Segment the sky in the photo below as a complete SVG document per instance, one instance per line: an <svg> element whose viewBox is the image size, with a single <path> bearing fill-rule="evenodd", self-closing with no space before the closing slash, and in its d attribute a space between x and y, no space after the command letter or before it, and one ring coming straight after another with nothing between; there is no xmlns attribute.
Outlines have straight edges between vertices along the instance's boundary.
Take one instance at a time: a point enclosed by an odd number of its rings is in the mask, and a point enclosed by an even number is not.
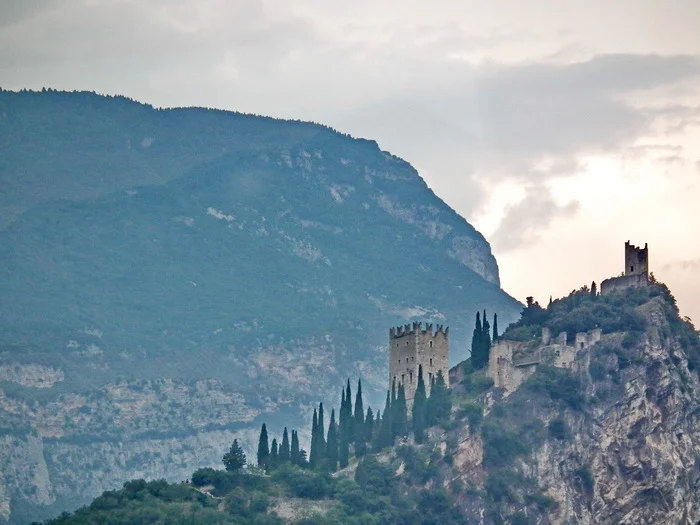
<svg viewBox="0 0 700 525"><path fill-rule="evenodd" d="M624 241L650 246L650 268L675 294L682 313L700 324L700 44L698 29L700 3L695 0L569 0L564 2L505 0L483 3L470 0L354 0L28 0L0 2L0 86L6 89L50 88L125 95L160 107L205 106L323 123L355 136L376 139L380 147L412 163L437 195L486 235L499 263L503 289L523 302L530 295L542 303L623 271Z"/></svg>

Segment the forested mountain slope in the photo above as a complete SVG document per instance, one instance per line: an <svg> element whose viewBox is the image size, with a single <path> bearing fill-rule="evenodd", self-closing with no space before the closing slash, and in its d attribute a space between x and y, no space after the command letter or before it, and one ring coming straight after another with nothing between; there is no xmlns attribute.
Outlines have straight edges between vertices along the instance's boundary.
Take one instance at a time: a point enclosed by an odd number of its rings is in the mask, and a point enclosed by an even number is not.
<svg viewBox="0 0 700 525"><path fill-rule="evenodd" d="M195 467L216 464L229 437L250 435L263 417L274 427L282 419L306 414L312 402L338 386L344 377L362 375L375 404L385 386L387 329L416 318L450 324L453 363L467 357L474 311L497 312L505 327L521 306L499 288L498 268L486 240L439 199L408 163L380 150L375 142L350 137L320 125L202 109L160 110L122 98L80 93L4 91L0 93L0 272L3 284L0 320L0 517L18 522L69 507L133 477L184 479Z"/></svg>

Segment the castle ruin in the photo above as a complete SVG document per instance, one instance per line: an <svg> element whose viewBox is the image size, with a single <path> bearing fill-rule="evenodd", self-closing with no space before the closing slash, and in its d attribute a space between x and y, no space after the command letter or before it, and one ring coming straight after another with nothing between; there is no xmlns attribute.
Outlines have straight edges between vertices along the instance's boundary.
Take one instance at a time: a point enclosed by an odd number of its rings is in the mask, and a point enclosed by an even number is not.
<svg viewBox="0 0 700 525"><path fill-rule="evenodd" d="M643 287L648 285L649 280L648 261L648 246L647 244L642 248L632 245L628 240L625 244L625 264L624 273L622 276L606 279L601 284L601 295L602 295L629 288Z"/></svg>
<svg viewBox="0 0 700 525"><path fill-rule="evenodd" d="M531 342L521 342L506 340L498 340L490 349L488 374L494 380L494 386L505 389L509 394L516 390L525 380L533 374L540 363L545 363L558 368L566 368L572 370L588 367L586 360L578 360L582 351L590 348L601 340L602 330L597 328L588 332L577 333L573 344L569 344L566 332L560 333L556 338L552 338L549 328L543 328L541 340L534 349Z"/></svg>
<svg viewBox="0 0 700 525"><path fill-rule="evenodd" d="M422 365L423 376L428 396L432 380L437 377L438 372L441 371L446 384L449 388L449 328L438 324L433 331L433 323L427 323L424 328L421 322L414 323L389 329L389 357L390 365L389 390L393 384L404 386L408 409L412 406L418 381L419 366Z"/></svg>

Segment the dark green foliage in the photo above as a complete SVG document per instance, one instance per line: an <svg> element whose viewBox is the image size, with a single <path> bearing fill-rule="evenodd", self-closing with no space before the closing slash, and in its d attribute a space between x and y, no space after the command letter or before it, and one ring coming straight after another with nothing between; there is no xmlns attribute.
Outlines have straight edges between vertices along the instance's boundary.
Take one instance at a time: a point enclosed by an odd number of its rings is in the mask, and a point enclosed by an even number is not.
<svg viewBox="0 0 700 525"><path fill-rule="evenodd" d="M584 492L589 494L593 492L594 486L594 480L592 475L588 467L584 466L575 471L574 473L578 480L580 485Z"/></svg>
<svg viewBox="0 0 700 525"><path fill-rule="evenodd" d="M290 450L290 457L292 464L296 465L300 465L300 457L299 442L297 432L294 430L292 430L292 434Z"/></svg>
<svg viewBox="0 0 700 525"><path fill-rule="evenodd" d="M266 426L263 422L261 429L258 446L257 453L257 462L258 466L262 468L266 468L267 466L270 453L269 448L268 435Z"/></svg>
<svg viewBox="0 0 700 525"><path fill-rule="evenodd" d="M384 411L382 412L383 416L381 420L381 424L377 441L377 446L375 450L380 450L385 447L393 445L394 441L393 422L393 412L391 400L391 394L387 390Z"/></svg>
<svg viewBox="0 0 700 525"><path fill-rule="evenodd" d="M568 426L564 420L560 418L557 418L550 421L548 425L548 434L550 438L558 440L567 440L570 436L570 432Z"/></svg>
<svg viewBox="0 0 700 525"><path fill-rule="evenodd" d="M312 468L317 466L323 457L321 454L321 447L319 439L320 436L323 432L323 428L319 426L317 409L314 408L312 423L309 464Z"/></svg>
<svg viewBox="0 0 700 525"><path fill-rule="evenodd" d="M277 465L279 457L278 445L277 440L276 438L273 438L270 449L270 465Z"/></svg>
<svg viewBox="0 0 700 525"><path fill-rule="evenodd" d="M365 438L368 443L371 443L374 435L375 419L373 411L371 407L368 407L366 414L364 427L365 425Z"/></svg>
<svg viewBox="0 0 700 525"><path fill-rule="evenodd" d="M222 459L224 466L227 471L237 471L244 467L246 463L246 457L242 447L238 444L238 440L234 439L229 451L225 453Z"/></svg>
<svg viewBox="0 0 700 525"><path fill-rule="evenodd" d="M520 387L525 391L536 393L545 393L554 401L575 410L581 410L585 405L585 401L584 387L579 377L566 370L540 365L535 373Z"/></svg>
<svg viewBox="0 0 700 525"><path fill-rule="evenodd" d="M492 342L496 342L499 336L498 331L497 317L497 313L494 313L493 328L492 338Z"/></svg>
<svg viewBox="0 0 700 525"><path fill-rule="evenodd" d="M408 424L407 405L405 395L405 390L402 384L400 384L397 389L397 395L395 400L391 405L391 409L392 421L391 425L392 431L392 440L397 437L403 437L408 435Z"/></svg>
<svg viewBox="0 0 700 525"><path fill-rule="evenodd" d="M394 476L393 469L388 465L380 463L372 456L368 456L360 461L355 472L355 480L362 489L372 490L380 493L385 492L391 487Z"/></svg>
<svg viewBox="0 0 700 525"><path fill-rule="evenodd" d="M337 471L338 461L339 444L338 435L338 430L335 418L335 410L332 408L331 414L327 437L326 452L326 456L327 468L332 472Z"/></svg>
<svg viewBox="0 0 700 525"><path fill-rule="evenodd" d="M317 442L318 448L318 461L321 462L325 460L326 456L325 424L324 417L324 412L323 403L319 403L318 420L318 426L317 430L318 434Z"/></svg>
<svg viewBox="0 0 700 525"><path fill-rule="evenodd" d="M358 385L356 395L354 411L354 431L355 453L356 457L362 457L366 452L366 439L367 441L365 422L365 417L363 405L361 380L358 379Z"/></svg>
<svg viewBox="0 0 700 525"><path fill-rule="evenodd" d="M491 345L490 327L486 317L486 313L484 310L484 318L482 324L480 313L477 311L475 327L472 335L471 360L472 365L475 370L481 369L488 365L489 350Z"/></svg>
<svg viewBox="0 0 700 525"><path fill-rule="evenodd" d="M414 395L414 402L412 410L412 427L414 434L415 441L421 444L424 440L424 433L426 426L426 421L427 399L425 383L424 381L422 365L419 365L417 384L416 391Z"/></svg>
<svg viewBox="0 0 700 525"><path fill-rule="evenodd" d="M490 468L508 465L516 458L522 455L529 453L530 449L528 445L516 431L511 430L502 423L494 419L489 419L482 424L482 433L484 456L484 465Z"/></svg>
<svg viewBox="0 0 700 525"><path fill-rule="evenodd" d="M449 420L451 409L451 399L449 391L447 387L441 369L434 379L431 388L430 395L427 401L426 420L428 426L443 424Z"/></svg>
<svg viewBox="0 0 700 525"><path fill-rule="evenodd" d="M464 377L461 383L466 394L470 396L475 397L490 389L493 385L493 380L491 377L481 374L469 374Z"/></svg>
<svg viewBox="0 0 700 525"><path fill-rule="evenodd" d="M284 462L290 461L291 457L290 445L287 427L284 427L282 441L279 451L279 461Z"/></svg>
<svg viewBox="0 0 700 525"><path fill-rule="evenodd" d="M457 414L457 419L465 419L468 421L470 433L474 433L478 431L483 420L483 406L477 403L466 402L461 404Z"/></svg>

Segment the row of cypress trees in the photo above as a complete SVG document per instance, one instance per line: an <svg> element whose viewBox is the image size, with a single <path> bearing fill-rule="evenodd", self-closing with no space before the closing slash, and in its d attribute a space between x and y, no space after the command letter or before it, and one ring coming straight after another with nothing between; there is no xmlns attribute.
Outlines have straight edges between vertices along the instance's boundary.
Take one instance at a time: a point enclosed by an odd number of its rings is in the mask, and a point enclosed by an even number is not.
<svg viewBox="0 0 700 525"><path fill-rule="evenodd" d="M376 452L394 444L397 438L407 437L410 432L414 433L416 442L423 443L425 436L425 429L447 420L451 410L451 402L442 371L431 378L430 397L428 395L421 365L410 419L404 386L395 382L387 393L384 411L377 411L376 417L371 407L364 410L361 379L359 379L353 407L350 380L341 391L341 402L337 420L335 408L331 409L330 420L326 431L323 402L313 412L310 450L307 461L306 451L299 448L298 434L293 429L290 443L286 426L280 445L275 438L269 447L266 424L262 425L258 446L257 465L268 470L284 463L289 463L329 472L346 467L352 454L359 459L370 450Z"/></svg>
<svg viewBox="0 0 700 525"><path fill-rule="evenodd" d="M496 342L498 338L498 323L497 314L494 314L493 323L493 330L491 333L491 327L487 319L486 310L483 310L483 324L479 312L477 312L475 328L473 332L471 351L471 361L474 369L481 369L488 366L490 349L492 342Z"/></svg>
<svg viewBox="0 0 700 525"><path fill-rule="evenodd" d="M308 464L306 451L299 447L298 433L294 430L291 431L291 440L286 426L284 429L282 439L280 444L274 437L270 446L266 424L262 423L257 452L257 465L267 470L274 468L280 464L289 463L300 466L304 466Z"/></svg>

